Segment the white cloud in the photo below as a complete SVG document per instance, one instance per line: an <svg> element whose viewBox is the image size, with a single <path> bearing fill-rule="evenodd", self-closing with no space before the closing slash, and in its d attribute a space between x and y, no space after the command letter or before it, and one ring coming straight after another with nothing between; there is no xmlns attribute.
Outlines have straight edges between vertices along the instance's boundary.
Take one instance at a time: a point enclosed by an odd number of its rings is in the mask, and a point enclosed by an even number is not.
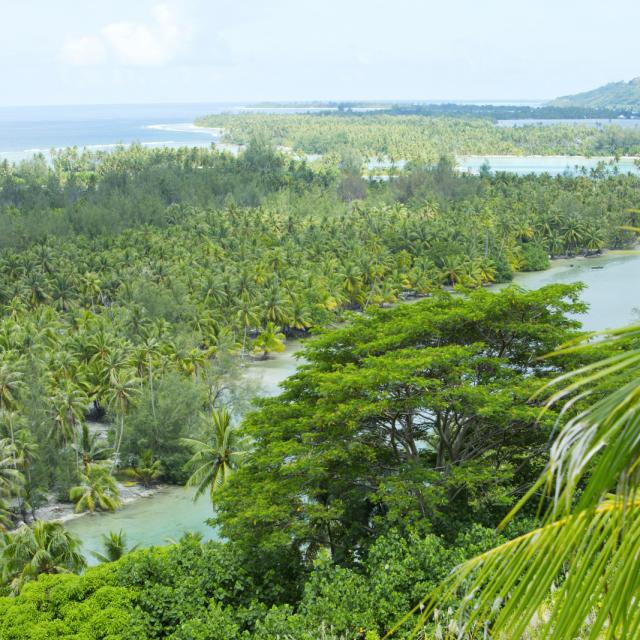
<svg viewBox="0 0 640 640"><path fill-rule="evenodd" d="M107 59L107 50L100 38L93 36L83 36L76 38L70 38L64 43L61 53L62 59L67 63L78 66L89 66L101 64Z"/></svg>
<svg viewBox="0 0 640 640"><path fill-rule="evenodd" d="M191 40L191 30L180 21L178 14L170 4L165 2L153 6L149 21L122 21L110 23L104 26L99 34L70 39L64 44L62 52L64 60L75 65L89 65L102 63L109 59L114 59L124 66L157 66L165 64L177 57Z"/></svg>
<svg viewBox="0 0 640 640"><path fill-rule="evenodd" d="M177 55L188 36L187 30L180 26L176 12L167 3L155 5L152 11L152 22L148 24L128 21L113 23L104 27L102 31L103 37L118 60L123 64L135 66L154 66L166 63Z"/></svg>

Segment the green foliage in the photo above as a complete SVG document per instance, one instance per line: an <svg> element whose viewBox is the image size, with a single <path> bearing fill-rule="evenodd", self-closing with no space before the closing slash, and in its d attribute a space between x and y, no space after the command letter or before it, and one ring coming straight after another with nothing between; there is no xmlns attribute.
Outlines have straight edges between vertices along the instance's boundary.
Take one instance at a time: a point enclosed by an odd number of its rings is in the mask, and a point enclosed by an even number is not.
<svg viewBox="0 0 640 640"><path fill-rule="evenodd" d="M252 623L261 613L261 608L281 601L286 592L287 575L282 575L276 583L273 575L261 571L260 559L242 555L230 544L211 543L201 544L196 540L185 538L178 546L155 550L147 550L128 555L119 564L118 575L119 584L125 585L135 592L138 611L147 638L164 638L179 630L182 623L199 617L215 615L215 607L207 613L213 599L222 608L233 606L236 610L236 622L243 626Z"/></svg>
<svg viewBox="0 0 640 640"><path fill-rule="evenodd" d="M121 530L118 532L111 532L101 536L103 545L104 553L91 552L100 562L114 562L122 557L127 553L136 549L138 545L128 548L127 541L127 535Z"/></svg>
<svg viewBox="0 0 640 640"><path fill-rule="evenodd" d="M78 510L117 507L117 484L106 468L126 469L144 485L159 479L190 482L215 498L218 524L229 542L201 544L193 535L175 546L125 554L126 543L118 533L107 538L107 565L78 576L48 574L82 571L78 542L58 524L37 522L3 536L2 577L17 595L0 599L0 637L15 638L292 638L379 638L400 610L411 610L419 597L461 562L499 542L525 548L532 535L506 543L491 531L543 468L556 412L536 423L541 401L530 399L542 383L593 356L567 350L551 361L540 357L576 335L579 325L565 316L580 312L579 286L555 286L531 293L512 288L493 295L483 285L510 279L516 270L546 268L549 256L586 254L633 245L640 181L632 176L608 176L604 168L587 177L460 175L440 152L497 140L484 123L423 122L420 118L387 121L385 116L368 120L299 120L313 127L293 144L337 152L316 168L274 152L264 140L299 136L297 119L256 138L238 158L208 150L119 150L112 154L55 152L52 168L40 159L18 165L0 164L0 496L13 522L30 520L42 494L53 489L77 501ZM282 351L285 338L312 330L319 334L305 349L306 362L278 398L267 400L236 429L230 416L244 413L253 393L242 372L242 356ZM378 156L416 158L387 182L363 181L359 167L375 145ZM554 148L556 132L512 132L499 142L515 149ZM449 141L436 152L420 136L435 133ZM428 299L384 311L378 308L420 295ZM601 132L584 138L584 145L604 145ZM466 288L454 295L441 293L442 285ZM352 127L338 150L334 148L344 126ZM347 319L335 332L318 330ZM585 406L580 398L565 420ZM251 127L281 122L257 119ZM611 385L602 395L619 396ZM613 470L618 459L604 456Z"/></svg>
<svg viewBox="0 0 640 640"><path fill-rule="evenodd" d="M125 469L125 473L131 478L139 482L146 487L150 486L161 478L163 474L162 468L162 464L160 460L154 460L152 452L148 450L141 454L136 465L129 468Z"/></svg>
<svg viewBox="0 0 640 640"><path fill-rule="evenodd" d="M80 541L72 534L66 531L60 523L37 520L32 526L23 525L14 531L4 534L1 559L3 581L10 584L15 593L25 584L43 574L52 574L78 571L85 566L85 562L79 551Z"/></svg>
<svg viewBox="0 0 640 640"><path fill-rule="evenodd" d="M341 152L340 166L327 171L286 160L259 143L236 160L210 151L146 151L137 147L111 155L64 152L50 168L38 161L16 166L3 163L0 175L0 215L13 230L0 238L11 246L0 251L0 403L2 434L10 446L31 449L23 465L10 453L6 475L16 475L5 501L15 503L13 521L31 519L33 510L52 489L65 501L81 467L106 461L117 468L140 467L141 456L149 450L169 482L187 481L183 467L189 456L180 438L200 439L197 415L225 405L242 414L255 391L243 379L239 353L266 356L282 349L283 336L301 335L344 318L347 310L364 310L435 292L444 284L474 287L511 279L515 270L545 267L547 255L589 254L632 245L635 235L622 227L637 224L634 205L640 195L640 181L633 177L575 178L458 175L447 158L433 166L411 163L387 183L370 183L365 199L346 205L335 193L340 176L355 172L362 155ZM258 207L242 208L255 196L226 198L236 187L234 171L250 170L263 178ZM110 228L109 217L128 210L130 201L140 201L140 211ZM54 215L60 231L40 238L41 218ZM88 227L91 207L104 226ZM199 192L208 185L218 191L213 201ZM161 198L162 206L143 205L144 197ZM85 424L89 417L103 424Z"/></svg>
<svg viewBox="0 0 640 640"><path fill-rule="evenodd" d="M79 485L72 487L69 493L70 498L76 505L75 510L78 514L83 511L93 512L97 510L104 511L113 511L121 505L119 489L117 483L106 467L96 464L88 464L84 471L78 473Z"/></svg>
<svg viewBox="0 0 640 640"><path fill-rule="evenodd" d="M117 561L87 570L84 575L43 576L23 588L18 596L0 598L0 637L19 639L59 637L80 640L109 639L135 640L169 638L177 640L272 640L279 637L293 640L340 639L359 637L376 638L397 618L397 611L412 607L426 588L431 588L461 561L501 540L494 532L476 525L451 544L434 535L422 536L413 531L404 536L394 530L378 539L358 567L346 568L335 565L326 554L319 556L306 579L303 592L281 590L286 577L265 572L255 554L246 555L231 543L201 543L189 536L175 546L134 552Z"/></svg>
<svg viewBox="0 0 640 640"><path fill-rule="evenodd" d="M127 418L125 436L123 440L122 451L123 461L135 468L144 467L145 455L162 464L163 477L169 481L183 481L187 478L181 470L188 458L188 451L181 442L181 438L199 431L199 413L204 401L204 393L202 387L177 374L169 374L156 382L153 389L146 387L138 403Z"/></svg>
<svg viewBox="0 0 640 640"><path fill-rule="evenodd" d="M225 141L246 144L258 136L276 145L283 145L298 153L327 155L331 163L338 160L345 149L369 159L384 159L392 163L402 160L434 163L441 155L611 155L615 153L637 155L640 148L640 133L637 129L607 126L600 129L586 125L558 124L551 126L497 127L492 118L466 117L461 118L414 115L393 115L372 113L335 115L285 114L210 115L196 120L199 125L224 128ZM637 90L637 81L628 88Z"/></svg>
<svg viewBox="0 0 640 640"><path fill-rule="evenodd" d="M284 351L285 347L284 345L285 335L281 333L279 327L276 327L273 322L269 322L261 331L253 343L254 353L260 356L261 359L267 359L270 353L274 352L276 353Z"/></svg>
<svg viewBox="0 0 640 640"><path fill-rule="evenodd" d="M240 629L233 611L222 607L216 603L212 602L201 617L183 622L175 632L170 636L171 640L239 640L248 636L240 633Z"/></svg>
<svg viewBox="0 0 640 640"><path fill-rule="evenodd" d="M530 499L549 498L541 526L480 554L463 563L384 637L389 637L415 613L419 613L419 624L428 622L442 602L455 598L458 633L473 637L490 632L496 638L510 637L615 639L638 636L640 621L637 611L638 582L633 560L639 552L640 506L638 499L638 452L637 441L640 410L638 372L640 327L634 326L605 332L604 342L612 351L604 357L556 378L547 387L560 386L548 401L546 408L563 401L565 412L586 396L590 404L567 420L551 447L548 463L540 476L503 522L510 522ZM597 352L603 343L591 344L592 334L563 345L554 355Z"/></svg>
<svg viewBox="0 0 640 640"><path fill-rule="evenodd" d="M37 581L26 585L18 597L0 599L0 635L4 638L15 640L56 640L60 638L71 640L144 640L144 636L134 616L134 605L131 592L123 587L116 586L111 572L100 569L91 569L85 576L64 575L40 577Z"/></svg>
<svg viewBox="0 0 640 640"><path fill-rule="evenodd" d="M550 267L550 263L548 255L543 246L530 243L522 245L522 257L523 263L521 267L521 271L542 271Z"/></svg>
<svg viewBox="0 0 640 640"><path fill-rule="evenodd" d="M238 430L232 423L230 412L226 409L214 410L206 421L205 432L206 440L183 439L182 444L191 450L193 454L184 467L191 473L186 486L196 487L194 501L204 493L209 493L213 501L215 492L222 487L240 465L243 457L247 450L247 442L239 435Z"/></svg>
<svg viewBox="0 0 640 640"><path fill-rule="evenodd" d="M442 293L430 299L352 319L344 328L324 333L310 342L305 352L306 364L286 382L283 395L261 401L261 409L246 418L243 431L253 440L252 451L240 469L216 495L216 516L226 537L260 550L295 548L308 565L322 548L329 549L335 562L355 563L377 536L389 528L419 526L454 538L458 530L474 521L494 526L513 499L540 471L553 416L536 426L540 405L529 400L542 383L565 366L567 361L552 363L539 358L575 335L578 324L563 314L585 310L577 300L579 285L554 285L530 293L510 287L497 294L479 290L462 297Z"/></svg>

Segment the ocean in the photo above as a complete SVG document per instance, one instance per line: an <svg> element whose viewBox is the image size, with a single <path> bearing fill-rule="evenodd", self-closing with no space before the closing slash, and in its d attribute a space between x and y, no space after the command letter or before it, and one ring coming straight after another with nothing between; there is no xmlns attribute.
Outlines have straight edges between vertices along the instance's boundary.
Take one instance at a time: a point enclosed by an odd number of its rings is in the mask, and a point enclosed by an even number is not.
<svg viewBox="0 0 640 640"><path fill-rule="evenodd" d="M224 113L241 109L241 105L221 104L212 104L56 106L44 107L0 107L0 159L17 161L28 158L37 153L47 154L50 149L72 146L85 147L91 149L109 149L121 144L141 143L146 146L207 146L219 139L217 131L193 127L195 117L212 113Z"/></svg>

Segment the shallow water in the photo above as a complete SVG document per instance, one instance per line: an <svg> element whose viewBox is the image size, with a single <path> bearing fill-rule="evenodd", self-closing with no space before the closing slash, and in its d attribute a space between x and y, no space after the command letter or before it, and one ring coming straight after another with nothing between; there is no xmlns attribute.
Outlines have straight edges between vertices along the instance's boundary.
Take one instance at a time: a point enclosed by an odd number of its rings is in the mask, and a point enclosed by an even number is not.
<svg viewBox="0 0 640 640"><path fill-rule="evenodd" d="M521 175L547 173L551 175L578 175L596 168L599 162L609 163L613 158L607 157L557 156L535 156L489 155L485 156L473 155L471 156L458 156L457 161L459 169L464 172L478 173L484 165L488 165L491 172L506 172ZM617 171L622 174L631 173L635 175L640 175L640 168L636 163L636 157L623 157L616 163ZM615 173L614 167L607 167L607 173Z"/></svg>
<svg viewBox="0 0 640 640"><path fill-rule="evenodd" d="M87 514L65 523L65 527L80 538L82 542L82 551L90 565L98 562L90 552L103 550L101 535L122 530L126 533L128 546L138 545L144 547L168 544L178 539L187 532L196 532L201 534L204 540L216 539L216 530L206 524L206 520L213 515L211 504L207 495L201 497L197 502L193 501L194 490L182 487L172 486L161 489L152 496L140 498L113 513Z"/></svg>
<svg viewBox="0 0 640 640"><path fill-rule="evenodd" d="M632 119L619 118L607 119L603 118L579 119L534 119L511 119L496 121L497 127L504 127L508 128L524 126L556 126L561 124L565 124L600 128L608 126L616 126L624 128L635 128L640 127L640 118Z"/></svg>
<svg viewBox="0 0 640 640"><path fill-rule="evenodd" d="M164 488L152 496L140 498L124 506L116 512L84 515L64 523L66 528L79 536L82 542L82 551L91 565L98 562L90 553L102 550L102 534L123 530L127 535L129 545L138 545L142 547L166 544L171 540L176 540L189 531L200 533L204 540L217 539L216 531L205 523L213 514L208 494L200 497L197 502L193 502L194 490L173 486ZM285 351L270 360L253 362L246 367L245 374L253 383L258 383L262 397L276 395L279 391L279 383L294 373L298 362L295 354L301 347L300 341L292 340L287 343Z"/></svg>
<svg viewBox="0 0 640 640"><path fill-rule="evenodd" d="M275 355L267 360L262 361L260 360L252 362L246 369L246 375L251 379L257 381L260 385L261 392L260 395L267 396L272 396L278 394L280 390L279 384L288 377L295 373L297 366L301 361L295 356L300 350L302 346L302 342L298 340L288 340L283 353Z"/></svg>
<svg viewBox="0 0 640 640"><path fill-rule="evenodd" d="M515 279L516 283L528 289L536 289L548 284L582 282L587 286L581 297L589 306L589 310L586 314L577 316L586 330L594 331L618 327L639 320L640 298L640 254L631 253L627 254L614 252L605 256L590 258L580 258L554 261L552 268L546 271L518 274Z"/></svg>

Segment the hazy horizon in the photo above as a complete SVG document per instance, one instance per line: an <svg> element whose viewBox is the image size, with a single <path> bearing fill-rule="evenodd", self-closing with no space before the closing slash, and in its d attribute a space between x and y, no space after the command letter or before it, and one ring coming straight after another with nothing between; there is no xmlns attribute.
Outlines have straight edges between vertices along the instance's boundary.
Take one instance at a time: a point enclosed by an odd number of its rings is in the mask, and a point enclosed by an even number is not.
<svg viewBox="0 0 640 640"><path fill-rule="evenodd" d="M162 101L150 102L111 102L93 103L89 102L14 104L0 105L0 110L27 109L51 109L104 107L111 108L143 107L148 106L156 107L207 106L245 106L258 107L263 104L291 105L295 104L310 105L314 103L349 104L359 103L366 104L383 104L387 105L400 104L479 104L496 105L501 104L512 105L541 104L553 98L504 99L482 98L484 97L466 99L444 98L405 98L395 99L391 98L379 99L374 98L368 99L319 97L306 99L280 99L276 98L261 100L237 100L215 101L210 100L177 102Z"/></svg>
<svg viewBox="0 0 640 640"><path fill-rule="evenodd" d="M113 0L109 3L36 0L4 7L0 33L5 54L0 62L3 83L0 92L0 107L86 105L184 104L334 101L432 101L538 102L640 75L636 26L640 17L640 5L630 0L615 3L606 10L596 1L558 3L540 0L534 9L501 0L480 4L467 0L446 4L399 0L391 6L380 0L312 3L275 0L267 5L251 0L235 5L194 0L141 0L135 3Z"/></svg>

